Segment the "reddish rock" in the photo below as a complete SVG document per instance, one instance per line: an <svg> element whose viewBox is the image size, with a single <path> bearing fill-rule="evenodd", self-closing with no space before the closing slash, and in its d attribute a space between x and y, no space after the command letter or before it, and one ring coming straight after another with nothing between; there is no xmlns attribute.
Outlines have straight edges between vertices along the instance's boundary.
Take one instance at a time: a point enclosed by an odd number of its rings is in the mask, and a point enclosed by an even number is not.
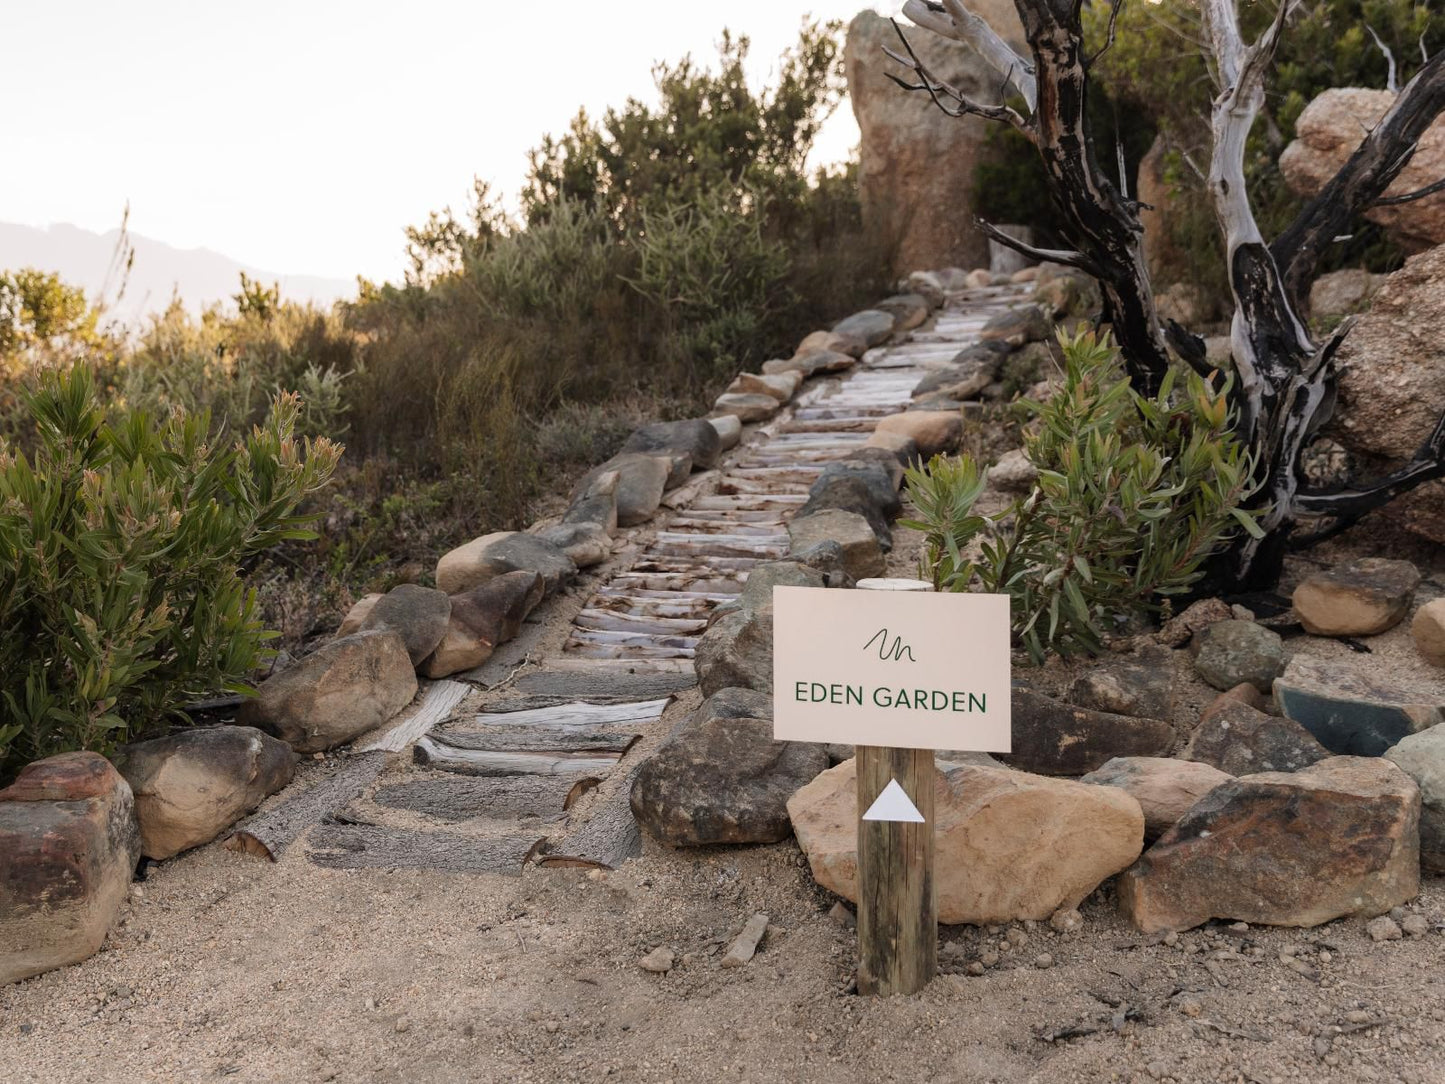
<svg viewBox="0 0 1445 1084"><path fill-rule="evenodd" d="M1118 882L1121 911L1145 932L1189 929L1216 917L1267 925L1310 927L1348 915L1375 916L1411 899L1420 891L1420 790L1411 778L1388 760L1363 757L1333 757L1296 773L1265 773L1232 780L1214 789L1187 812Z"/></svg>
<svg viewBox="0 0 1445 1084"><path fill-rule="evenodd" d="M50 757L27 766L10 787L0 791L0 986L86 959L100 948L126 896L141 849L131 788L107 761L95 753L79 752Z"/></svg>
<svg viewBox="0 0 1445 1084"><path fill-rule="evenodd" d="M1014 688L1012 695L1012 752L999 757L1014 767L1044 775L1080 776L1097 769L1116 756L1166 756L1175 741L1174 729L1165 722L1079 708L1025 688Z"/></svg>

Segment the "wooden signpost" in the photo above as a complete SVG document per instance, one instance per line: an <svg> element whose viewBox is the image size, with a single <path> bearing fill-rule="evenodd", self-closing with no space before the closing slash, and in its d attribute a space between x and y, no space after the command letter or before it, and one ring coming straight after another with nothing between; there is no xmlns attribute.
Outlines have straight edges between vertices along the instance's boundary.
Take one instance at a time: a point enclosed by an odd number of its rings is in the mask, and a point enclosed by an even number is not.
<svg viewBox="0 0 1445 1084"><path fill-rule="evenodd" d="M936 974L937 914L934 878L935 748L1009 752L1010 670L1007 596L932 593L927 582L915 580L863 580L857 586L867 593L792 587L774 588L774 731L777 739L853 743L856 749L858 906L857 988L862 995L917 993Z"/></svg>

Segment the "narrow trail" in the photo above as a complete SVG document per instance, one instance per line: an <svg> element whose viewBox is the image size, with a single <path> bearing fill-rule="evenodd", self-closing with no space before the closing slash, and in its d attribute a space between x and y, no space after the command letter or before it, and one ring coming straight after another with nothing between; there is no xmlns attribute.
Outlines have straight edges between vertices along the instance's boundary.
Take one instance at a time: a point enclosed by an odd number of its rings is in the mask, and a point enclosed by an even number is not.
<svg viewBox="0 0 1445 1084"><path fill-rule="evenodd" d="M311 861L330 868L419 868L518 875L525 863L614 867L642 850L640 836L627 804L628 783L643 757L627 753L642 735L654 731L675 695L698 684L692 660L713 608L739 594L752 567L788 555L787 521L803 504L825 465L861 449L880 420L908 409L917 382L974 343L987 320L1027 296L1028 287L994 287L951 294L926 324L870 350L847 372L812 379L767 423L750 427L714 470L698 474L669 494L654 520L621 538L643 539L633 559L599 580L573 619L559 648L525 661L509 679L505 701L457 680L432 683L410 714L379 738L358 743L348 770L357 771L360 800L313 830L307 844ZM626 773L604 801L572 815L574 803L618 772ZM411 763L402 777L382 771L385 756L411 748Z"/></svg>

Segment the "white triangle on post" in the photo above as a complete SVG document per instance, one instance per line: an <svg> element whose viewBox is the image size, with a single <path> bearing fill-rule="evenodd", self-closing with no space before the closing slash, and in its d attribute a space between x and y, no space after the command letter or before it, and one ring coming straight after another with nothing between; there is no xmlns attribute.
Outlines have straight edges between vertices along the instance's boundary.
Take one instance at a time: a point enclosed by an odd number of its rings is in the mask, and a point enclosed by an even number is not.
<svg viewBox="0 0 1445 1084"><path fill-rule="evenodd" d="M862 819L869 821L908 822L923 823L925 819L908 796L896 779L892 779L864 814Z"/></svg>

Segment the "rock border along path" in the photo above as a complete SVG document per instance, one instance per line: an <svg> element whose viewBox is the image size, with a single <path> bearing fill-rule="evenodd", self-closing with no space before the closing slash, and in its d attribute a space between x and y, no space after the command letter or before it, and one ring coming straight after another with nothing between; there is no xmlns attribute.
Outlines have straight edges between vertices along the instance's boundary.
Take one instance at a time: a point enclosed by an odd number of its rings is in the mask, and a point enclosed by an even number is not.
<svg viewBox="0 0 1445 1084"><path fill-rule="evenodd" d="M881 419L908 409L917 382L977 341L983 325L1006 306L1027 300L1027 285L955 291L924 326L870 350L850 370L813 378L775 417L745 433L716 469L696 476L666 497L662 519L632 530L633 539L653 534L634 559L599 582L574 617L561 648L508 683L519 696L478 708L486 693L446 679L432 684L404 718L355 745L356 752L412 750L413 766L399 782L394 772L370 784L360 814L351 805L313 830L307 844L310 860L329 868L423 868L518 875L526 863L612 867L641 852L640 834L628 806L629 784L643 757L626 755L637 738L660 721L674 695L697 684L692 658L714 608L738 596L752 567L789 554L788 520L803 504L825 465L861 449ZM570 818L572 804L620 769L626 774L607 799Z"/></svg>

